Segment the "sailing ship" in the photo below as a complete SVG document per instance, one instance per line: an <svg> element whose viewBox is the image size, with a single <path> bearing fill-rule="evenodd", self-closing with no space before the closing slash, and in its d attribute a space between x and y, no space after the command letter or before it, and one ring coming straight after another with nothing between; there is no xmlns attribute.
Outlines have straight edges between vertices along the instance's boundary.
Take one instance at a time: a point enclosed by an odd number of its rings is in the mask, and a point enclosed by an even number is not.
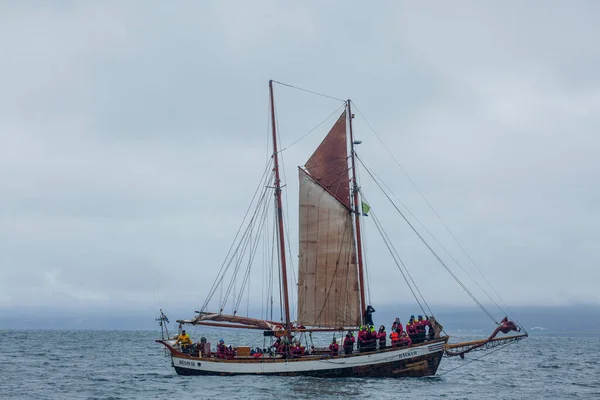
<svg viewBox="0 0 600 400"><path fill-rule="evenodd" d="M250 346L235 346L226 357L218 356L205 339L190 348L184 348L168 333L166 316L161 312L159 320L163 336L158 342L165 346L175 371L181 375L300 375L322 377L398 377L435 375L443 356L463 356L468 352L513 343L527 336L524 330L506 318L500 322L492 335L487 340L449 344L449 337L430 311L423 309L429 321L428 332L424 337L408 346L358 348L347 354L339 354L307 344L300 353L292 351L292 340L312 338L312 333L333 332L355 332L370 321L370 308L365 295L365 261L361 228L362 218L369 208L357 180L357 157L353 129L352 101L344 99L341 114L321 143L298 171L299 184L298 221L299 236L297 282L297 314L294 320L290 310L290 293L288 289L288 247L282 197L282 181L280 177L280 157L273 87L274 81L269 81L270 128L272 139L272 153L259 188L263 189L256 202L256 210L246 219L248 227L239 231L202 308L191 319L177 320L182 325L208 326L223 329L263 330L263 342L269 340L268 346L251 355ZM251 232L267 224L258 222L268 211L270 203L273 208L273 256L278 273L281 315L279 320L273 317L273 295L266 314L258 318L238 314L242 294L247 287L258 240ZM221 295L218 310L212 311L207 308L220 287ZM237 299L233 313L224 312L226 302L231 298L232 291ZM241 268L244 252L250 253L246 269ZM276 338L280 344L279 351L268 351ZM241 270L242 281L236 297L236 280ZM272 191L276 199L272 203L265 194ZM233 277L229 284L224 285L227 273ZM507 334L512 331L518 331L512 335L496 337L500 332Z"/></svg>

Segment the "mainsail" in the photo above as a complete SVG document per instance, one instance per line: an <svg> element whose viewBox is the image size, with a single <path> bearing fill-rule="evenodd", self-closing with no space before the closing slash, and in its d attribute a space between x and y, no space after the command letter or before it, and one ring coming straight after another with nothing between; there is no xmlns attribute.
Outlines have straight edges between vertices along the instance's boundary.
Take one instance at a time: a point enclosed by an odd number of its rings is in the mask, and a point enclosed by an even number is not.
<svg viewBox="0 0 600 400"><path fill-rule="evenodd" d="M298 323L305 326L336 327L359 326L361 318L356 251L350 204L346 130L346 113L344 112L326 137L305 165L307 171L300 169L299 232L298 314Z"/></svg>

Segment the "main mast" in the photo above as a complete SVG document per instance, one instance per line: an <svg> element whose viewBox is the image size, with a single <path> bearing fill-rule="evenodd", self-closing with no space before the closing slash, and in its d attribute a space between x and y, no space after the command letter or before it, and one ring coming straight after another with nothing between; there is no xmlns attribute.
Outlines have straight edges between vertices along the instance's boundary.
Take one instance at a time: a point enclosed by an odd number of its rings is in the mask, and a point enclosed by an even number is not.
<svg viewBox="0 0 600 400"><path fill-rule="evenodd" d="M348 98L347 103L347 112L349 120L349 133L351 145L351 158L352 180L352 187L354 207L356 232L357 251L359 272L359 284L361 308L361 320L364 324L364 315L366 307L364 284L364 272L362 250L362 245L360 223L360 217L358 191L358 185L356 175L354 144L352 122L353 116L351 110L351 102Z"/></svg>
<svg viewBox="0 0 600 400"><path fill-rule="evenodd" d="M273 151L275 178L275 192L277 207L277 215L279 235L280 256L282 277L283 295L284 299L285 321L285 328L289 335L290 331L290 318L288 292L287 278L286 259L285 250L284 229L280 181L278 160L277 137L274 105L273 86L273 82L271 79L269 82L270 101L271 115L271 120L273 140Z"/></svg>

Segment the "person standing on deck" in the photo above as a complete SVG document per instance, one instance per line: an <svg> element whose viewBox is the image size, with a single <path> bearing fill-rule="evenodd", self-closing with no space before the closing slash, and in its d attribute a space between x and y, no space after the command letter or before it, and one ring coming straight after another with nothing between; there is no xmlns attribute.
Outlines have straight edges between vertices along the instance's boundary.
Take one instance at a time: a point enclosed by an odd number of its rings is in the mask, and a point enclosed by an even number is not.
<svg viewBox="0 0 600 400"><path fill-rule="evenodd" d="M411 339L411 341L415 341L417 337L416 322L414 319L414 316L411 316L411 318L407 324L406 327L406 332Z"/></svg>
<svg viewBox="0 0 600 400"><path fill-rule="evenodd" d="M403 331L403 327L398 317L396 317L396 318L393 324L392 325L392 329L391 327L392 332L398 330L401 332Z"/></svg>
<svg viewBox="0 0 600 400"><path fill-rule="evenodd" d="M364 313L364 323L367 325L374 325L372 317L372 313L376 311L375 310L371 305L368 305Z"/></svg>
<svg viewBox="0 0 600 400"><path fill-rule="evenodd" d="M366 338L367 331L366 330L366 326L362 325L358 333L358 338L357 347L359 351L362 351L363 348L365 343L364 342Z"/></svg>
<svg viewBox="0 0 600 400"><path fill-rule="evenodd" d="M411 320L407 322L406 327L406 332L410 338L410 340L416 340L417 336L417 328L415 325L415 320Z"/></svg>
<svg viewBox="0 0 600 400"><path fill-rule="evenodd" d="M345 355L349 355L352 354L353 350L353 346L355 342L355 339L351 331L348 331L344 340L343 345Z"/></svg>
<svg viewBox="0 0 600 400"><path fill-rule="evenodd" d="M370 329L370 338L371 340L369 348L370 348L370 351L376 351L377 349L377 333L374 326L372 324L369 329Z"/></svg>
<svg viewBox="0 0 600 400"><path fill-rule="evenodd" d="M227 354L227 347L226 347L223 339L221 339L220 338L219 343L217 346L217 358L222 358L220 359L226 358Z"/></svg>
<svg viewBox="0 0 600 400"><path fill-rule="evenodd" d="M371 331L371 327L366 327L361 341L360 350L362 352L374 351L373 347L376 347L376 333Z"/></svg>
<svg viewBox="0 0 600 400"><path fill-rule="evenodd" d="M407 346L411 346L412 344L412 342L410 338L407 334L406 332L402 332L399 339L400 341L399 343L401 347Z"/></svg>
<svg viewBox="0 0 600 400"><path fill-rule="evenodd" d="M381 325L378 332L377 333L377 338L379 342L379 349L381 350L386 348L386 336L387 336L384 325Z"/></svg>
<svg viewBox="0 0 600 400"><path fill-rule="evenodd" d="M419 315L416 324L417 338L417 342L420 343L425 341L425 322L423 319L422 315Z"/></svg>
<svg viewBox="0 0 600 400"><path fill-rule="evenodd" d="M391 334L390 333L391 345L393 347L397 347L399 344L399 332L396 328L396 330L393 330Z"/></svg>
<svg viewBox="0 0 600 400"><path fill-rule="evenodd" d="M180 335L178 337L175 342L175 346L176 345L180 343L182 348L182 350L184 353L188 352L188 348L192 345L192 341L190 337L187 334L185 330L182 330Z"/></svg>
<svg viewBox="0 0 600 400"><path fill-rule="evenodd" d="M338 356L339 352L339 346L335 337L334 337L331 344L329 345L330 355L333 356Z"/></svg>

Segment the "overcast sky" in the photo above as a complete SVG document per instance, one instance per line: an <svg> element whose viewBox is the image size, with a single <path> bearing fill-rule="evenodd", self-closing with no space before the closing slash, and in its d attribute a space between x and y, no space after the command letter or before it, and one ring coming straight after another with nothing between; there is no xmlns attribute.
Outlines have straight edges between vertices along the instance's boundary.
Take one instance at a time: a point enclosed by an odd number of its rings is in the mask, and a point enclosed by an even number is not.
<svg viewBox="0 0 600 400"><path fill-rule="evenodd" d="M600 304L600 258L598 250L600 218L600 51L600 3L594 1L464 2L225 2L57 2L0 2L0 308L154 308L189 306L190 312L199 307L228 249L263 170L267 153L269 78L354 101L363 115L355 119L360 155L483 286L484 281L368 127L365 117L508 305ZM362 171L363 189L429 303L434 304L472 304L459 287L417 241ZM275 86L283 148L304 134L338 108L338 102ZM410 296L396 268L380 243L371 220L365 219L372 305L410 302ZM338 115L284 153L292 253L297 254L296 167L304 163ZM446 255L445 259L483 301L488 301Z"/></svg>

